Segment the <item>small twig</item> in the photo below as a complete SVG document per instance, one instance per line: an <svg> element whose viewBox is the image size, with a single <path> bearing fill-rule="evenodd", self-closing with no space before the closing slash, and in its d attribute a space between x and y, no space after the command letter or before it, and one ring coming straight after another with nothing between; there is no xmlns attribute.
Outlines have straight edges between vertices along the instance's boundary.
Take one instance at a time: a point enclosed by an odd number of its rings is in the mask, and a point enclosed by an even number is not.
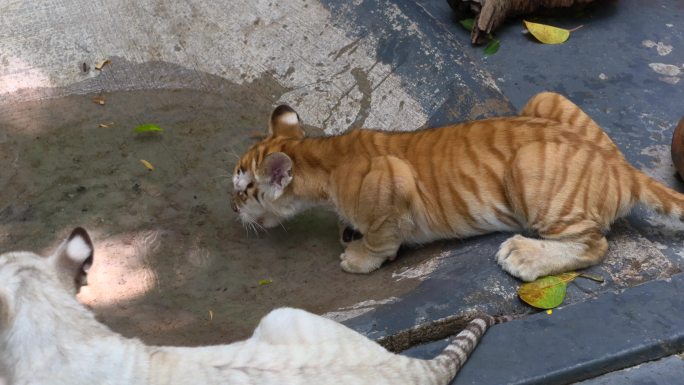
<svg viewBox="0 0 684 385"><path fill-rule="evenodd" d="M435 341L458 334L471 320L483 314L476 311L469 311L459 315L453 315L443 318L419 324L411 328L399 331L394 334L379 338L375 342L392 352L399 353L410 348L418 345ZM497 323L507 322L524 316L523 315L503 316L494 317L498 319Z"/></svg>
<svg viewBox="0 0 684 385"><path fill-rule="evenodd" d="M603 277L599 276L582 273L578 276L580 277L592 280L598 282L603 283L604 281Z"/></svg>

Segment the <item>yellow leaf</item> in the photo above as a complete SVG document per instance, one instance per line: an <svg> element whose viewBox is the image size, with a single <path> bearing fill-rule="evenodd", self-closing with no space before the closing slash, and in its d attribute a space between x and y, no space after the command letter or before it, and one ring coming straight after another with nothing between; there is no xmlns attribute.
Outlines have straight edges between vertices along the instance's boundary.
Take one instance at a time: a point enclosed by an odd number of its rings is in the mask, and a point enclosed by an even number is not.
<svg viewBox="0 0 684 385"><path fill-rule="evenodd" d="M549 315L551 315L553 312L553 310L551 309L549 309L545 312Z"/></svg>
<svg viewBox="0 0 684 385"><path fill-rule="evenodd" d="M97 63L96 62L95 69L100 70L106 65L111 63L111 60L107 59L102 61L101 61Z"/></svg>
<svg viewBox="0 0 684 385"><path fill-rule="evenodd" d="M140 161L149 171L153 171L155 168L151 163L146 160L142 159Z"/></svg>
<svg viewBox="0 0 684 385"><path fill-rule="evenodd" d="M270 279L261 279L263 280L259 280L258 283L260 285L267 285L272 283L272 280Z"/></svg>
<svg viewBox="0 0 684 385"><path fill-rule="evenodd" d="M560 44L565 42L569 38L570 32L569 30L538 23L534 23L524 20L524 24L532 35L541 42L545 44Z"/></svg>

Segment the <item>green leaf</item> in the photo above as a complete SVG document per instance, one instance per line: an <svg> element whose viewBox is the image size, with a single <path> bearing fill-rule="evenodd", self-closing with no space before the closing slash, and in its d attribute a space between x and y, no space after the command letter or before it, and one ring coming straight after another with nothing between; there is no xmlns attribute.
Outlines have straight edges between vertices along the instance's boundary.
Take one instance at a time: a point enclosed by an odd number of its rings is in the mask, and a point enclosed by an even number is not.
<svg viewBox="0 0 684 385"><path fill-rule="evenodd" d="M567 284L575 279L580 273L571 272L560 274L556 276L548 276L540 278L533 282L522 284L518 291L519 297L525 302L534 307L545 309L552 309L562 304L566 294Z"/></svg>
<svg viewBox="0 0 684 385"><path fill-rule="evenodd" d="M500 46L500 41L495 39L492 39L485 48L484 51L485 55L492 55L496 53L499 50Z"/></svg>
<svg viewBox="0 0 684 385"><path fill-rule="evenodd" d="M467 30L471 32L474 26L474 19L472 18L468 19L465 19L459 20L459 23Z"/></svg>
<svg viewBox="0 0 684 385"><path fill-rule="evenodd" d="M268 279L262 279L258 281L258 284L261 285L267 285L272 283L272 280Z"/></svg>
<svg viewBox="0 0 684 385"><path fill-rule="evenodd" d="M164 130L158 126L153 124L143 124L134 128L134 133L154 132L163 132Z"/></svg>

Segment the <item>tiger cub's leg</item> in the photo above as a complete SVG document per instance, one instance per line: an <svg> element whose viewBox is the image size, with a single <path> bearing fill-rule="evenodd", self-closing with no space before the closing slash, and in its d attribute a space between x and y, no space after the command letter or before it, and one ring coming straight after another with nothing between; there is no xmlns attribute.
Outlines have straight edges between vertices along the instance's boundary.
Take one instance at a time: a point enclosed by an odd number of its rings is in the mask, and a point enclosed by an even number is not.
<svg viewBox="0 0 684 385"><path fill-rule="evenodd" d="M526 281L532 281L542 276L575 270L599 263L605 255L608 245L605 237L595 224L590 221L573 225L574 230L555 234L543 234L544 239L533 239L518 235L511 237L501 245L496 257L503 269L512 275Z"/></svg>
<svg viewBox="0 0 684 385"><path fill-rule="evenodd" d="M370 159L367 173L357 179L359 186L353 186L348 181L354 181L354 176L341 179L349 183L345 187L359 193L355 196L339 200L343 207L339 208L362 236L360 239L352 239L340 257L342 270L353 273L368 273L378 268L387 259L393 260L409 229L410 224L409 203L411 189L415 187L415 181L410 166L404 161L392 156L383 156Z"/></svg>
<svg viewBox="0 0 684 385"><path fill-rule="evenodd" d="M532 239L520 236L514 236L502 244L496 257L498 262L506 271L524 280L533 280L540 276L586 267L600 262L607 251L607 242L602 232L617 217L633 204L631 189L620 184L629 178L630 171L625 162L614 153L605 151L586 143L546 143L536 142L523 147L516 154L504 179L504 184L511 209L525 221L526 227L537 232L544 239Z"/></svg>
<svg viewBox="0 0 684 385"><path fill-rule="evenodd" d="M577 128L576 133L602 148L617 151L619 154L619 150L614 143L601 127L592 119L578 106L562 95L551 92L541 92L530 99L520 113L520 116L537 117L552 120L572 126Z"/></svg>
<svg viewBox="0 0 684 385"><path fill-rule="evenodd" d="M352 241L361 239L363 236L360 232L351 225L346 223L340 220L338 223L339 236L339 240L342 246L345 247Z"/></svg>

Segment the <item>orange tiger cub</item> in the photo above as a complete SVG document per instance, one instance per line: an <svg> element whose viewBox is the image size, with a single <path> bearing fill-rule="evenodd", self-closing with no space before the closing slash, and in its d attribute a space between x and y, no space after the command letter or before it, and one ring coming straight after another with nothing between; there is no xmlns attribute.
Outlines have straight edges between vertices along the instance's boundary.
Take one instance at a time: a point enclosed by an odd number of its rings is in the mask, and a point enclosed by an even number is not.
<svg viewBox="0 0 684 385"><path fill-rule="evenodd" d="M501 245L495 258L505 271L525 281L530 281L542 276L586 267L599 263L609 247L604 234L612 222L640 202L662 213L679 217L684 213L684 196L670 189L631 166L603 130L577 106L561 95L546 92L533 96L519 116L495 118L412 132L388 132L356 129L339 136L319 138L305 138L297 113L286 105L275 108L269 123L270 136L250 148L236 164L233 176L234 190L232 206L245 225L271 227L314 205L332 207L342 219L363 235L348 237L349 242L341 256L341 266L346 272L367 273L377 269L385 260L394 259L401 243L421 243L443 238L458 238L499 231L533 230L538 239L515 235Z"/></svg>

